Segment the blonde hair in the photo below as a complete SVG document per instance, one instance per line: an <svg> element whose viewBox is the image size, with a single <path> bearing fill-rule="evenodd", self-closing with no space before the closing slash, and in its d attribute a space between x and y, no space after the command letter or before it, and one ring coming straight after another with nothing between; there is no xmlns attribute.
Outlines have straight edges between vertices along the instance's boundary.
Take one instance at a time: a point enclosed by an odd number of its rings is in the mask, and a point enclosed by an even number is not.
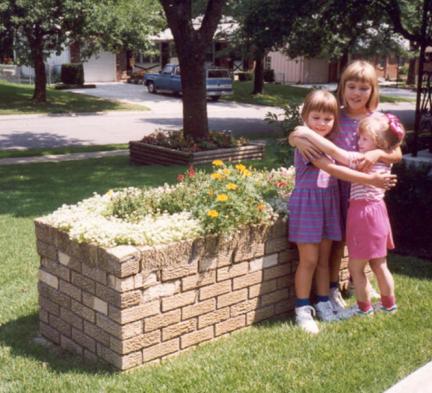
<svg viewBox="0 0 432 393"><path fill-rule="evenodd" d="M358 131L359 135L365 133L371 136L377 148L384 149L384 150L391 149L399 145L402 141L405 134L405 130L403 126L395 116L377 112L361 120L359 123Z"/></svg>
<svg viewBox="0 0 432 393"><path fill-rule="evenodd" d="M349 81L353 81L371 84L372 91L368 101L366 104L366 108L370 111L375 111L379 103L379 93L378 80L375 68L371 63L363 60L356 60L346 67L341 76L338 87L337 94L338 101L341 106L345 106L344 94L346 83Z"/></svg>
<svg viewBox="0 0 432 393"><path fill-rule="evenodd" d="M335 116L335 123L333 127L332 131L336 129L337 122L339 110L339 106L335 96L327 90L320 89L310 91L305 98L301 113L302 120L305 123L311 111L330 113Z"/></svg>

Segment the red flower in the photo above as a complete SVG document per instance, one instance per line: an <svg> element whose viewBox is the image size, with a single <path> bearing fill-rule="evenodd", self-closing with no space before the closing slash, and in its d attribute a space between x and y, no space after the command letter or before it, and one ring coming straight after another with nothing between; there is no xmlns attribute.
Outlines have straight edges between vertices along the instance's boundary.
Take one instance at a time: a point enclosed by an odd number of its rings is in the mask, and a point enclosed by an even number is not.
<svg viewBox="0 0 432 393"><path fill-rule="evenodd" d="M178 174L177 177L177 181L180 182L184 181L185 177L185 175L183 174Z"/></svg>
<svg viewBox="0 0 432 393"><path fill-rule="evenodd" d="M188 172L187 173L189 177L194 177L196 174L196 172L193 166L194 165L190 165L188 168Z"/></svg>
<svg viewBox="0 0 432 393"><path fill-rule="evenodd" d="M287 185L287 183L282 181L279 181L275 183L276 187L281 188L286 187Z"/></svg>

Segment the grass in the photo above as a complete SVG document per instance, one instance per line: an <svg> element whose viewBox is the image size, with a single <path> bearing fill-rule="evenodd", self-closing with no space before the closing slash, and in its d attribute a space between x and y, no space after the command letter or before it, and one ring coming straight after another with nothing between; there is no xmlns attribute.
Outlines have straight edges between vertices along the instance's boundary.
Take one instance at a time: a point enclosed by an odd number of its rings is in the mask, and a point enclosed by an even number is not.
<svg viewBox="0 0 432 393"><path fill-rule="evenodd" d="M52 88L47 88L47 103L39 104L33 103L31 99L33 94L34 88L32 85L16 84L0 81L0 115L11 115L35 113L46 114L76 113L113 111L117 110L138 111L148 110L142 105L136 105L111 101L91 96L56 90Z"/></svg>
<svg viewBox="0 0 432 393"><path fill-rule="evenodd" d="M432 299L432 263L413 258L391 255L390 265L395 274L400 310L395 316L378 315L369 319L354 319L345 322L325 325L318 337L309 337L293 326L292 321L265 323L237 333L228 338L206 345L156 366L146 367L126 374L114 373L100 365L92 365L68 354L48 351L33 341L38 332L37 299L37 271L39 262L36 254L33 221L34 217L46 214L64 203L74 203L91 195L94 191L102 193L113 187L155 185L174 182L182 167L130 166L125 156L104 159L19 166L0 167L0 247L2 256L0 266L0 392L63 393L91 392L244 393L282 392L311 393L382 392L403 377L431 359L432 349L432 316L430 312ZM271 154L262 165L273 166L275 162Z"/></svg>
<svg viewBox="0 0 432 393"><path fill-rule="evenodd" d="M233 95L228 97L224 97L225 100L257 105L272 106L282 106L289 102L301 104L307 94L311 89L289 85L265 84L263 94L253 95L251 93L253 89L253 82L248 81L244 82L235 81L233 84ZM380 101L393 103L400 102L411 102L414 100L395 96L385 96L381 95Z"/></svg>
<svg viewBox="0 0 432 393"><path fill-rule="evenodd" d="M70 146L54 148L33 148L22 150L0 150L0 159L7 158L32 157L67 154L76 153L94 152L103 151L110 151L115 150L128 149L128 144L110 144L108 145L100 145L78 146Z"/></svg>

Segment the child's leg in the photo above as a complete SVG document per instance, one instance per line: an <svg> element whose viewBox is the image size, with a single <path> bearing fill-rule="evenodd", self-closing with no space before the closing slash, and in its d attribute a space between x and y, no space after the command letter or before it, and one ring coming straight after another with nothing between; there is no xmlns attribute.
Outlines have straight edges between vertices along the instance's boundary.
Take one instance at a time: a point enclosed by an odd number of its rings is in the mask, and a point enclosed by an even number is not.
<svg viewBox="0 0 432 393"><path fill-rule="evenodd" d="M323 239L319 245L319 249L318 262L316 270L316 288L318 296L328 297L329 293L329 285L330 281L329 274L329 261L332 245L332 241L328 239Z"/></svg>
<svg viewBox="0 0 432 393"><path fill-rule="evenodd" d="M331 249L330 260L329 258L330 264L330 282L334 285L339 283L339 278L341 262L342 261L345 244L346 243L342 241L336 242L336 241L332 243Z"/></svg>
<svg viewBox="0 0 432 393"><path fill-rule="evenodd" d="M312 284L313 276L317 266L319 257L319 243L298 243L299 257L299 264L296 271L295 278L295 290L297 299L309 299Z"/></svg>
<svg viewBox="0 0 432 393"><path fill-rule="evenodd" d="M393 277L391 273L388 268L387 262L385 257L383 258L372 259L370 262L370 265L377 279L377 280L381 295L381 300L382 304L386 309L390 309L395 306L395 301L394 282Z"/></svg>
<svg viewBox="0 0 432 393"><path fill-rule="evenodd" d="M371 307L370 304L371 304L370 295L368 289L368 280L365 272L365 268L369 260L349 260L349 269L351 276L353 280L356 299L359 306L362 311L365 311Z"/></svg>

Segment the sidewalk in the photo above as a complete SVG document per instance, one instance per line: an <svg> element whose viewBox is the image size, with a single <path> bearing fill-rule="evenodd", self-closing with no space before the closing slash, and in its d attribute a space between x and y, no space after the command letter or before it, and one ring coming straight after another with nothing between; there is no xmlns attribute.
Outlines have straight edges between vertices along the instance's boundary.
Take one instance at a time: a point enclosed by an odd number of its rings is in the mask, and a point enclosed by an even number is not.
<svg viewBox="0 0 432 393"><path fill-rule="evenodd" d="M94 152L78 153L74 153L59 155L36 156L30 157L24 157L8 158L0 159L0 166L12 165L54 162L69 161L89 159L109 157L118 156L124 156L129 154L128 148L123 150L104 151Z"/></svg>
<svg viewBox="0 0 432 393"><path fill-rule="evenodd" d="M432 361L431 361L408 376L389 389L383 393L432 393Z"/></svg>

